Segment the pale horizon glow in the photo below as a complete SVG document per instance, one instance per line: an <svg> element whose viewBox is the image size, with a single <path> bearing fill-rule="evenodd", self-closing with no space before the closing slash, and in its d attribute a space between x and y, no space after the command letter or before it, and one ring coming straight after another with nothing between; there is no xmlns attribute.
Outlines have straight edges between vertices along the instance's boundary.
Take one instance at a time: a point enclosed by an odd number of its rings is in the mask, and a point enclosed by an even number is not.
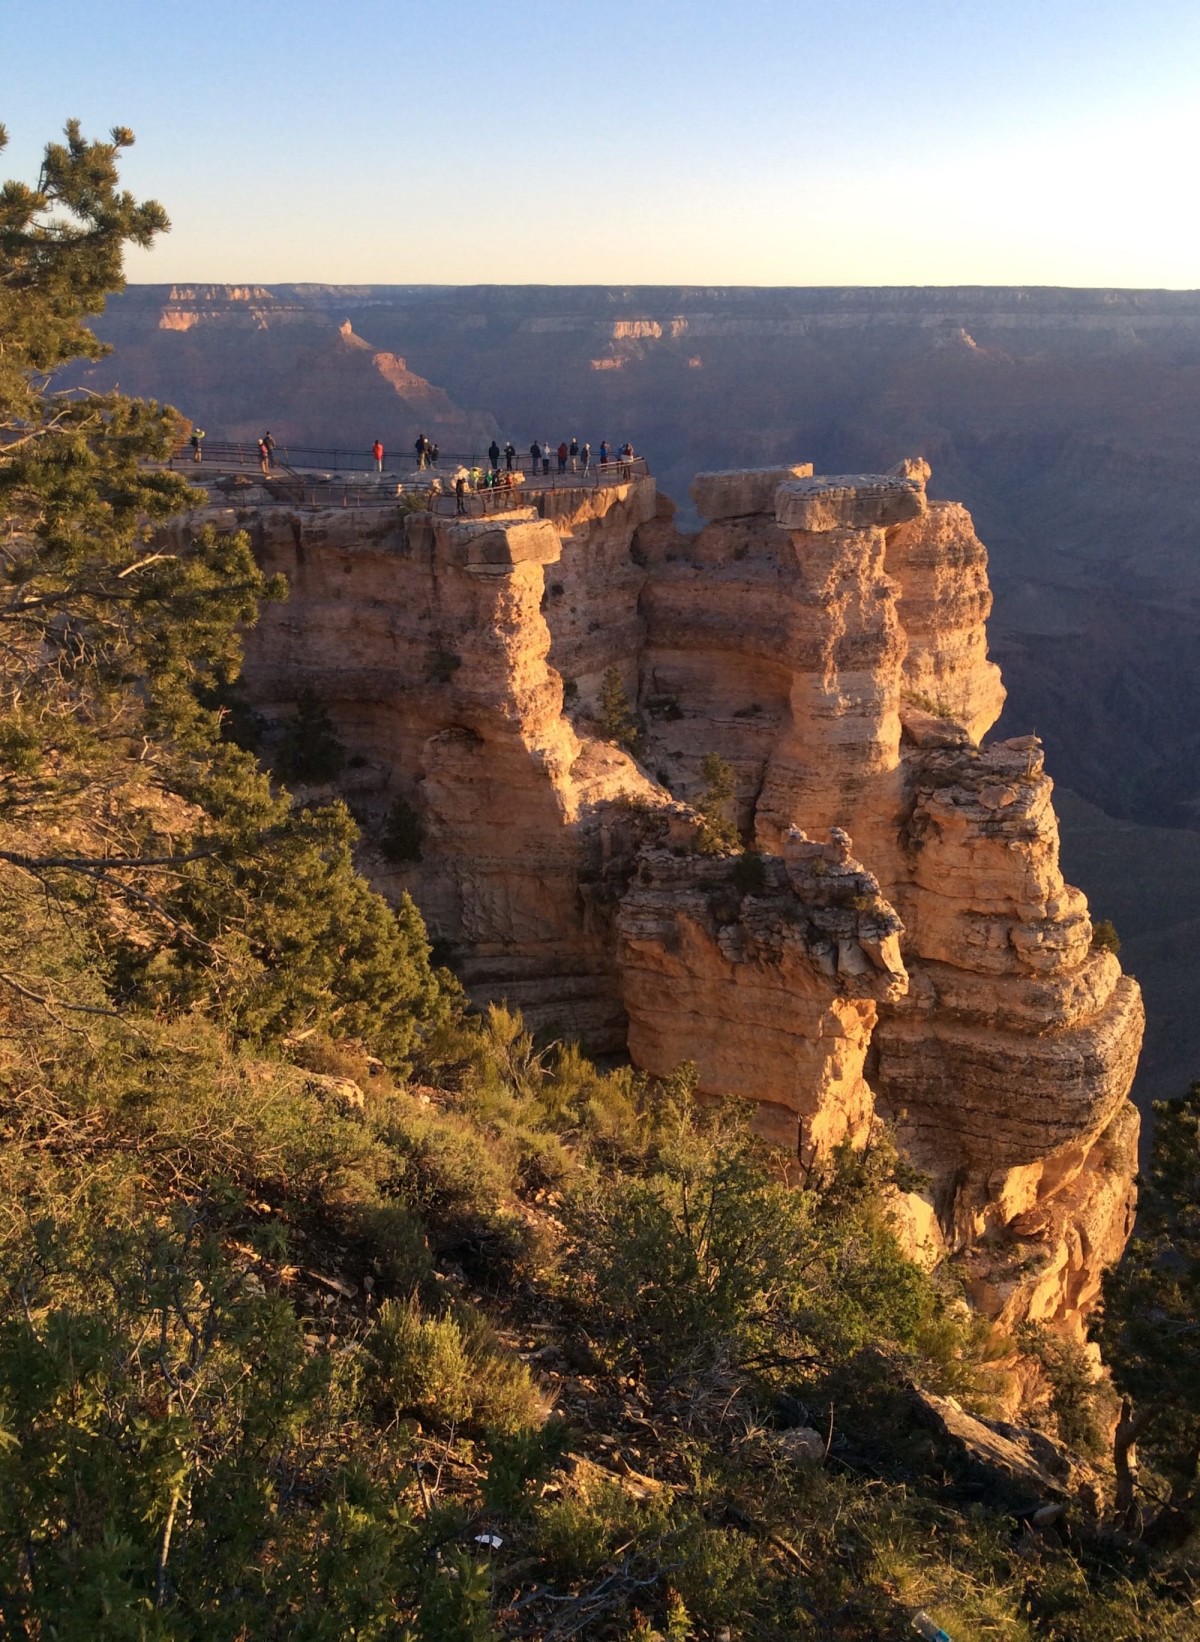
<svg viewBox="0 0 1200 1642"><path fill-rule="evenodd" d="M79 0L4 0L0 118L10 131L1 174L33 181L43 147L75 115L91 137L124 123L138 136L122 167L126 187L164 203L174 227L151 252L129 254L130 282L839 286L1017 285L1192 289L1200 285L1200 215L1195 209L1194 157L1200 148L1200 8L1191 0L1151 0L1135 13L1115 0L929 0L919 12L881 0L661 0L506 12L473 0L361 0L351 9L320 0L174 7L138 0L102 7Z"/></svg>

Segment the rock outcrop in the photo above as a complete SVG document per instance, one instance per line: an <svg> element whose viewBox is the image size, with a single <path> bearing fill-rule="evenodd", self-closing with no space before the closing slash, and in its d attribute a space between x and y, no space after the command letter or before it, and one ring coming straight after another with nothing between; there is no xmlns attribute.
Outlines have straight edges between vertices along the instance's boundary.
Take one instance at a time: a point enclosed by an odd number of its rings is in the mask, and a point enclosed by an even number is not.
<svg viewBox="0 0 1200 1642"><path fill-rule="evenodd" d="M396 866L368 850L363 863L384 890L410 889L473 996L519 1003L534 1026L572 1033L657 1075L694 1060L703 1094L753 1100L765 1133L808 1165L885 1116L929 1186L897 1204L899 1221L930 1259L956 1258L975 1302L990 1316L1076 1327L1128 1232L1137 1123L1127 1097L1142 1031L1139 993L1108 952L1093 950L1086 902L1062 881L1050 783L1035 739L982 744L1004 701L986 646L987 558L964 508L927 499L922 461L880 475L814 478L804 465L699 477L692 499L710 522L686 535L650 480L548 493L525 512L466 522L399 513L262 509L248 519L264 569L289 577L292 599L268 609L249 643L247 681L260 708L279 716L306 684L326 702L351 753L346 792L372 833L398 798L424 829L420 862ZM711 752L732 765L744 853L714 848L695 811ZM596 712L603 677L615 667L645 726L637 762L603 736Z"/></svg>

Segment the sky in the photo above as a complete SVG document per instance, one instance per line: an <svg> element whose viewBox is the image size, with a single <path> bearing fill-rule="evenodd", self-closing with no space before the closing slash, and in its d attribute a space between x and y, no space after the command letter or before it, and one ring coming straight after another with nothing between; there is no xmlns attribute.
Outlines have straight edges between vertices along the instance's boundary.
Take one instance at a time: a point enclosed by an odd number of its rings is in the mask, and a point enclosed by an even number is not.
<svg viewBox="0 0 1200 1642"><path fill-rule="evenodd" d="M34 180L43 147L75 115L90 137L127 124L138 138L121 167L127 187L166 206L173 228L151 251L130 253L131 282L873 285L997 284L1191 288L1200 287L1200 3L1188 0L922 0L655 0L505 5L494 0L202 0L0 0L0 119L10 132L0 176Z"/></svg>

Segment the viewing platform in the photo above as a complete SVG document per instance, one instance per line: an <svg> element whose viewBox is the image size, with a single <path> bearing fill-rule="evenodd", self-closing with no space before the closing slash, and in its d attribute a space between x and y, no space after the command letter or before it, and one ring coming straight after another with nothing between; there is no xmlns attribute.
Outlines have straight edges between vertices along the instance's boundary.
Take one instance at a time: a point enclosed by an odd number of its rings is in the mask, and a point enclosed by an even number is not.
<svg viewBox="0 0 1200 1642"><path fill-rule="evenodd" d="M592 462L586 470L559 470L557 456L551 456L549 473L529 457L514 456L511 469L502 460L499 469L491 469L485 455L440 454L437 463L420 467L410 458L390 462L385 454L383 471L376 471L373 458L355 451L276 446L270 468L264 473L257 445L205 438L198 462L189 442L179 446L170 458L170 467L206 489L219 491L224 500L233 501L243 492L247 502L271 502L303 508L388 508L470 518L530 511L545 515L548 496L558 492L609 488L650 477L645 457L616 457L602 463ZM467 480L461 499L455 489L460 474ZM495 474L495 483L485 483L488 473Z"/></svg>

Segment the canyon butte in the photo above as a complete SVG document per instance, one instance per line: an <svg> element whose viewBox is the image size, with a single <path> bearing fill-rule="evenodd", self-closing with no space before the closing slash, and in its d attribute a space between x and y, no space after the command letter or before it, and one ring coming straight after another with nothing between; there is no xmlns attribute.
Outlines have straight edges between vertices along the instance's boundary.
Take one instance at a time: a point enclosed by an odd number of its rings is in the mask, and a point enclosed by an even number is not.
<svg viewBox="0 0 1200 1642"><path fill-rule="evenodd" d="M805 1173L841 1142L863 1143L881 1116L918 1174L895 1208L907 1245L931 1262L953 1258L975 1306L1006 1325L1038 1319L1080 1338L1088 1307L1131 1228L1138 1117L1128 1097L1143 1028L1140 991L1094 936L1084 896L1062 880L1050 780L1034 736L987 740L1005 699L984 631L991 604L984 549L963 506L929 498L927 463L913 458L885 473L814 477L809 462L700 474L689 490L700 528L686 530L652 477L543 491L512 512L464 520L401 507L300 507L245 479L179 531L207 522L248 531L261 566L291 586L248 636L245 681L257 711L278 726L306 690L326 707L349 756L340 787L364 825L363 869L386 895L410 892L474 1001L519 1004L529 1024L663 1075L691 1060L703 1095L752 1101L758 1126ZM741 849L713 842L700 809L709 754L732 767ZM604 732L601 695L617 676L645 728L635 757ZM421 834L420 859L396 866L376 845L399 800Z"/></svg>

